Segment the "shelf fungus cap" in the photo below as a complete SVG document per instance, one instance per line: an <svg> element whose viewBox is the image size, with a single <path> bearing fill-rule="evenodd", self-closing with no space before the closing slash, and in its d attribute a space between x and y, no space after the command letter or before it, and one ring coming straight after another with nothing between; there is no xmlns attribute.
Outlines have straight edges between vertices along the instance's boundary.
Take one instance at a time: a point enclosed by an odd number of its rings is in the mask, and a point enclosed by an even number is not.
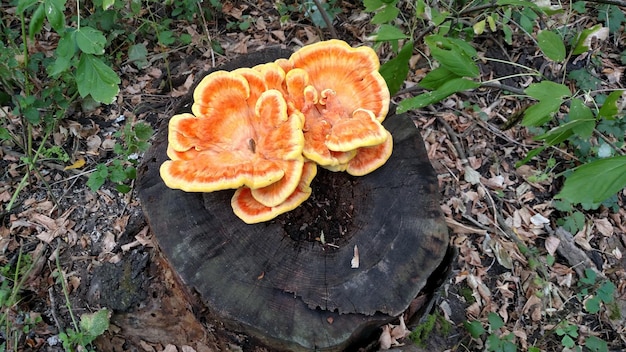
<svg viewBox="0 0 626 352"><path fill-rule="evenodd" d="M343 41L331 40L306 46L292 54L289 61L293 67L286 75L287 100L290 107L301 110L305 117L304 132L305 139L304 156L331 170L345 170L350 159L356 155L355 150L365 147L371 147L384 143L387 139L388 134L381 123L389 110L390 96L386 83L378 71L380 65L377 55L371 48L365 47L353 48Z"/></svg>
<svg viewBox="0 0 626 352"><path fill-rule="evenodd" d="M279 181L303 160L302 153L304 141L302 130L303 119L296 114L287 115L287 104L280 91L266 89L261 75L256 71L251 69L237 73L219 71L205 77L194 92L193 114L176 115L169 121L168 144L168 155L171 160L165 161L160 168L161 177L168 187L189 192L208 192L245 186L255 189L269 186ZM287 182L290 189L282 192L289 194L298 186Z"/></svg>
<svg viewBox="0 0 626 352"><path fill-rule="evenodd" d="M349 113L359 108L371 111L381 123L388 112L390 100L390 92L384 79L379 72L380 64L377 54L373 49L365 46L354 48L343 41L334 39L305 46L293 53L288 60L293 68L300 68L307 72L310 84L314 86L319 93L328 88L334 90L339 101Z"/></svg>
<svg viewBox="0 0 626 352"><path fill-rule="evenodd" d="M317 172L317 165L313 162L307 161L302 164L302 171L296 189L288 196L286 200L276 206L268 207L257 201L253 194L251 189L247 187L240 188L236 191L231 200L231 205L235 214L245 222L249 224L257 223L270 220L283 213L290 211L294 209L308 199L312 192L310 185Z"/></svg>

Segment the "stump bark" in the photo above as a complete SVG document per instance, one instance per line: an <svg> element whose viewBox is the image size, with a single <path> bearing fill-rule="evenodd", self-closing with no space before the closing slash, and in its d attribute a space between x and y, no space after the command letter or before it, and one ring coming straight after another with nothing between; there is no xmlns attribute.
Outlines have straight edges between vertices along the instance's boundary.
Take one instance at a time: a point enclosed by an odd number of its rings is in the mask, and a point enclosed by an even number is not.
<svg viewBox="0 0 626 352"><path fill-rule="evenodd" d="M295 210L264 223L248 225L234 215L230 206L233 191L206 193L188 193L167 188L159 176L159 167L167 158L167 124L160 129L140 168L138 190L144 212L160 247L183 282L197 292L210 311L219 317L226 326L260 340L274 349L299 350L345 350L404 312L443 259L448 246L447 228L440 211L437 179L428 159L420 133L407 115L390 115L383 123L394 137L394 150L388 162L373 173L360 177L320 169L312 185L313 193L310 199ZM230 70L239 67L249 67L290 55L286 50L272 49L239 58L218 69ZM352 268L355 245L359 254L359 268ZM187 101L178 112L189 112L191 101Z"/></svg>

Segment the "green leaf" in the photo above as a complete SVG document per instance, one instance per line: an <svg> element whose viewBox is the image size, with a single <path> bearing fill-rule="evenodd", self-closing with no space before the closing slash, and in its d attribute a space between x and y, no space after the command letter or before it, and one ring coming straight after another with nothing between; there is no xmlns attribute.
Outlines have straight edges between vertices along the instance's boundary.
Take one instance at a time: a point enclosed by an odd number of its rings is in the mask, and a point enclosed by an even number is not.
<svg viewBox="0 0 626 352"><path fill-rule="evenodd" d="M529 87L524 90L525 94L526 94L540 101L547 100L557 99L561 100L565 97L570 97L571 95L570 89L567 86L550 81L542 81L542 82L530 84Z"/></svg>
<svg viewBox="0 0 626 352"><path fill-rule="evenodd" d="M614 119L618 112L619 112L617 102L624 92L623 90L616 90L609 94L609 96L605 100L598 112L598 118L601 119L603 118L608 119Z"/></svg>
<svg viewBox="0 0 626 352"><path fill-rule="evenodd" d="M80 95L83 98L90 94L94 100L107 104L112 103L119 91L119 87L120 79L114 71L99 59L92 55L86 54L82 54L76 70L76 81Z"/></svg>
<svg viewBox="0 0 626 352"><path fill-rule="evenodd" d="M140 140L145 141L151 138L154 133L153 129L152 128L149 124L141 122L138 122L134 127L135 134L136 138Z"/></svg>
<svg viewBox="0 0 626 352"><path fill-rule="evenodd" d="M553 61L560 62L564 60L566 56L566 49L562 39L558 34L552 31L548 30L542 30L537 36L538 46L547 57Z"/></svg>
<svg viewBox="0 0 626 352"><path fill-rule="evenodd" d="M384 5L384 3L380 0L363 0L363 4L366 12L374 12L376 11Z"/></svg>
<svg viewBox="0 0 626 352"><path fill-rule="evenodd" d="M102 9L106 11L107 10L115 4L115 0L103 0L102 3Z"/></svg>
<svg viewBox="0 0 626 352"><path fill-rule="evenodd" d="M117 191L121 193L125 194L131 191L131 187L125 184L118 184L115 186Z"/></svg>
<svg viewBox="0 0 626 352"><path fill-rule="evenodd" d="M87 313L82 315L79 324L80 330L88 336L90 340L88 341L83 341L87 344L92 342L96 338L104 333L109 327L109 311L106 309L102 309L98 311L93 313Z"/></svg>
<svg viewBox="0 0 626 352"><path fill-rule="evenodd" d="M480 86L479 83L463 78L457 78L447 82L436 90L426 93L420 95L412 98L406 99L399 103L397 111L398 113L402 113L412 109L416 109L424 107L437 102L453 94L458 92L476 88Z"/></svg>
<svg viewBox="0 0 626 352"><path fill-rule="evenodd" d="M600 23L590 28L584 29L579 35L576 40L575 46L572 52L572 55L579 55L589 50L588 45L585 45L585 42L589 36L593 33L597 33L597 31L602 29L603 27Z"/></svg>
<svg viewBox="0 0 626 352"><path fill-rule="evenodd" d="M72 63L72 58L76 52L75 31L65 31L61 37L55 50L56 58L53 63L53 64L47 67L48 75L54 78L61 74L69 69Z"/></svg>
<svg viewBox="0 0 626 352"><path fill-rule="evenodd" d="M38 2L40 0L19 0L17 4L17 6L16 10L18 15L24 14L23 13L24 11Z"/></svg>
<svg viewBox="0 0 626 352"><path fill-rule="evenodd" d="M609 158L592 161L579 167L566 179L563 187L560 193L555 196L556 198L565 199L573 203L587 203L598 204L615 194L626 186L626 156L617 156Z"/></svg>
<svg viewBox="0 0 626 352"><path fill-rule="evenodd" d="M558 99L559 100L549 100L541 101L531 106L524 112L524 116L521 124L524 126L539 126L544 124L550 120L552 114L558 111L561 105L562 100Z"/></svg>
<svg viewBox="0 0 626 352"><path fill-rule="evenodd" d="M51 26L57 33L61 33L65 28L65 19L64 15L65 7L65 0L44 0L46 16Z"/></svg>
<svg viewBox="0 0 626 352"><path fill-rule="evenodd" d="M588 123L588 121L582 120L574 120L554 128L547 132L534 138L536 140L544 140L547 145L550 146L556 145L566 140L574 134L574 129L577 127Z"/></svg>
<svg viewBox="0 0 626 352"><path fill-rule="evenodd" d="M429 72L424 78L419 81L418 85L426 89L433 90L437 89L441 86L448 81L460 77L444 67L439 67Z"/></svg>
<svg viewBox="0 0 626 352"><path fill-rule="evenodd" d="M572 348L575 344L574 340L568 335L566 335L562 338L561 343L564 347Z"/></svg>
<svg viewBox="0 0 626 352"><path fill-rule="evenodd" d="M83 52L87 54L102 55L104 52L104 47L106 44L106 37L98 30L91 27L82 27L76 31L76 42L79 49Z"/></svg>
<svg viewBox="0 0 626 352"><path fill-rule="evenodd" d="M461 77L477 77L480 72L478 67L472 58L476 53L475 49L465 42L460 40L444 37L440 35L432 35L425 38L425 41L431 50L431 54L442 66Z"/></svg>
<svg viewBox="0 0 626 352"><path fill-rule="evenodd" d="M390 5L386 5L369 21L373 24L379 24L388 23L392 21L398 17L400 11L397 7Z"/></svg>
<svg viewBox="0 0 626 352"><path fill-rule="evenodd" d="M486 25L486 19L484 19L478 22L473 25L473 30L476 35L479 35L483 33L485 29Z"/></svg>
<svg viewBox="0 0 626 352"><path fill-rule="evenodd" d="M108 174L108 167L104 164L98 164L95 171L90 174L86 184L92 192L96 192L105 182L107 178Z"/></svg>
<svg viewBox="0 0 626 352"><path fill-rule="evenodd" d="M607 342L595 336L588 336L585 340L585 347L592 351L593 352L604 352L608 351L608 347Z"/></svg>
<svg viewBox="0 0 626 352"><path fill-rule="evenodd" d="M488 320L490 327L491 331L494 331L504 326L504 323L502 319L497 313L491 312L488 315Z"/></svg>
<svg viewBox="0 0 626 352"><path fill-rule="evenodd" d="M600 299L596 296L590 298L585 301L585 310L591 314L595 314L599 312L600 310Z"/></svg>
<svg viewBox="0 0 626 352"><path fill-rule="evenodd" d="M175 40L174 35L172 31L166 30L168 31L163 31L158 33L157 38L159 43L164 46L169 46L175 42ZM250 25L250 21L245 21L239 24L239 26L241 31L243 31L247 30Z"/></svg>
<svg viewBox="0 0 626 352"><path fill-rule="evenodd" d="M616 288L614 284L610 281L605 281L598 289L596 293L600 300L605 303L611 303L614 299L613 295L615 291Z"/></svg>
<svg viewBox="0 0 626 352"><path fill-rule="evenodd" d="M572 127L572 131L581 138L586 139L590 138L593 132L596 125L593 113L589 107L587 107L581 99L576 98L571 100L569 116L571 120L580 122Z"/></svg>
<svg viewBox="0 0 626 352"><path fill-rule="evenodd" d="M370 37L370 40L375 41L390 41L402 39L407 39L410 37L403 32L403 31L396 27L388 24L382 24L379 29L377 33Z"/></svg>
<svg viewBox="0 0 626 352"><path fill-rule="evenodd" d="M36 9L32 15L29 25L29 36L32 41L33 37L41 31L45 17L45 8L42 2Z"/></svg>
<svg viewBox="0 0 626 352"><path fill-rule="evenodd" d="M121 183L127 180L126 174L124 169L119 160L115 160L118 162L108 167L109 171L109 176L108 176L110 181L116 183Z"/></svg>
<svg viewBox="0 0 626 352"><path fill-rule="evenodd" d="M413 42L411 41L405 44L396 57L387 62L380 67L379 71L387 83L391 95L393 96L403 85L409 71L409 61L413 52Z"/></svg>
<svg viewBox="0 0 626 352"><path fill-rule="evenodd" d="M137 68L141 69L146 67L150 64L147 59L148 52L146 46L142 43L140 44L136 44L131 46L128 51L128 60L134 63Z"/></svg>
<svg viewBox="0 0 626 352"><path fill-rule="evenodd" d="M466 321L463 322L465 328L470 334L473 338L479 338L481 335L485 333L485 329L484 328L479 321L475 320L470 322Z"/></svg>

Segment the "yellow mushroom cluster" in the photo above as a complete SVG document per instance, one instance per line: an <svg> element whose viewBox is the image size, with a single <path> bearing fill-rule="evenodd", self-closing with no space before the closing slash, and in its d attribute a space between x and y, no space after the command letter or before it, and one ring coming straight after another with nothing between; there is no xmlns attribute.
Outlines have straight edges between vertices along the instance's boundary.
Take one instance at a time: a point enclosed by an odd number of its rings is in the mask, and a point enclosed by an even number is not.
<svg viewBox="0 0 626 352"><path fill-rule="evenodd" d="M353 48L341 40L330 40L306 46L293 53L290 58L232 71L218 71L207 75L195 89L192 112L173 116L169 122L167 155L170 159L161 164L160 173L167 187L190 192L209 192L227 189L237 189L231 202L235 214L247 223L256 223L269 220L295 208L311 195L310 185L317 172L317 165L333 171L345 171L352 175L359 176L372 172L386 162L391 154L393 142L391 135L381 124L388 112L390 97L386 83L378 71L379 59L370 47Z"/></svg>

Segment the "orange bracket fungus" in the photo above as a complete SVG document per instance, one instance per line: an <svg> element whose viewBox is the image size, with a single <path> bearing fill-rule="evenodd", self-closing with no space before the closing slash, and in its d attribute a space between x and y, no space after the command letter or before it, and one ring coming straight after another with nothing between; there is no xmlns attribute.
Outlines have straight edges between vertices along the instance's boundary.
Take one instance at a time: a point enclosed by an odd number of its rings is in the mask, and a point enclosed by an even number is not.
<svg viewBox="0 0 626 352"><path fill-rule="evenodd" d="M366 175L384 164L391 155L393 144L391 134L381 125L388 111L390 99L389 91L379 71L379 61L375 52L369 47L353 48L341 40L330 40L306 46L293 53L289 59L281 59L253 67L211 73L200 82L193 94L192 114L184 113L172 117L169 126L167 155L171 159L164 162L160 169L161 176L168 187L189 192L211 192L226 189L237 189L231 203L236 214L247 223L267 221L284 212L292 210L307 199L311 192L309 186L315 175L316 164L333 171L345 171L354 176Z"/></svg>
<svg viewBox="0 0 626 352"><path fill-rule="evenodd" d="M338 351L371 349L382 328L402 316L416 322L428 308L435 289L442 283L453 257L445 255L449 241L448 230L441 209L437 178L417 126L409 114L388 115L389 93L378 71L379 62L372 48L353 48L341 41L332 40L307 46L294 52L274 46L232 59L203 78L192 96L184 97L165 128L160 128L138 169L137 190L143 210L158 247L180 279L187 297L193 297L194 311L215 328L215 335L242 338L251 349L258 347L273 351Z"/></svg>

